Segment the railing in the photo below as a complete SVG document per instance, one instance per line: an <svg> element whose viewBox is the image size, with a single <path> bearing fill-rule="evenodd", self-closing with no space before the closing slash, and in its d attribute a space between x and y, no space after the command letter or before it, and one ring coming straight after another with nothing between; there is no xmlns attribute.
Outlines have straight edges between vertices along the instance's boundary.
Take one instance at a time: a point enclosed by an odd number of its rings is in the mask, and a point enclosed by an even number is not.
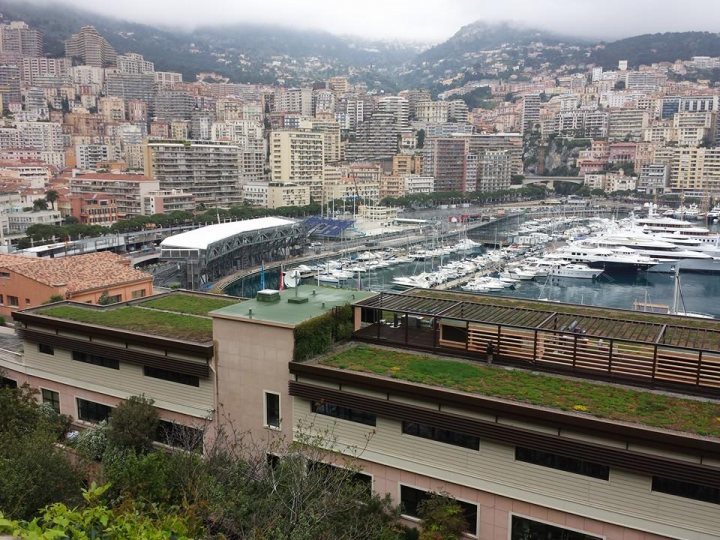
<svg viewBox="0 0 720 540"><path fill-rule="evenodd" d="M646 386L671 388L711 396L720 396L720 352L686 348L656 343L632 341L553 330L515 327L499 324L464 322L464 328L456 323L454 335L444 336L440 319L426 320L425 326L408 328L403 314L398 314L398 322L392 321L376 323L354 332L357 339L450 353L488 361L491 353L494 361L534 369L567 373L580 376L625 382Z"/></svg>

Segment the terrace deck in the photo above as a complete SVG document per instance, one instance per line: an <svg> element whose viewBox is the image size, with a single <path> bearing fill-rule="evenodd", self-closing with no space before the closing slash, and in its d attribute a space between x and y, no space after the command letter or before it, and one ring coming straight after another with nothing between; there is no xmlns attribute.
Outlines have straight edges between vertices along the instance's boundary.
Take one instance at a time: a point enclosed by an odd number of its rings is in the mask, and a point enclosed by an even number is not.
<svg viewBox="0 0 720 540"><path fill-rule="evenodd" d="M537 302L503 302L506 299L429 291L409 291L401 294L383 293L354 304L361 312L362 323L354 335L361 340L391 344L488 360L491 354L494 361L549 371L570 372L577 375L676 389L688 392L720 397L720 323L711 321L694 321L674 317Z"/></svg>

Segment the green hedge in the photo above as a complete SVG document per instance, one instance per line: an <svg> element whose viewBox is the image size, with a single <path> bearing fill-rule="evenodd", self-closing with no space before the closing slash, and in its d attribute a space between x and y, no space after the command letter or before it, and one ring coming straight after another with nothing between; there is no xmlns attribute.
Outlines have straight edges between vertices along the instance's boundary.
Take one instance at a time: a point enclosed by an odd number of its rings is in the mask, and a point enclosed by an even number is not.
<svg viewBox="0 0 720 540"><path fill-rule="evenodd" d="M353 311L350 305L337 307L325 314L310 320L297 326L294 331L295 346L294 351L294 361L303 361L328 351L334 343L348 338L352 335L353 327Z"/></svg>

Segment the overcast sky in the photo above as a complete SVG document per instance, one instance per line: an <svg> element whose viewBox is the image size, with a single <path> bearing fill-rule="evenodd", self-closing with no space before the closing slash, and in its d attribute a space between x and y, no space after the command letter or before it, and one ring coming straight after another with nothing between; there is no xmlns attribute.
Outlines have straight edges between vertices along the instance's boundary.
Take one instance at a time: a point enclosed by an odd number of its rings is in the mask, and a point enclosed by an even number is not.
<svg viewBox="0 0 720 540"><path fill-rule="evenodd" d="M271 23L296 27L321 29L337 34L350 34L373 38L394 38L433 42L445 40L462 26L476 20L494 21L511 20L527 25L587 37L615 38L644 33L695 30L720 31L720 8L717 0L376 0L63 0L79 7L143 23L192 27L198 25L240 22Z"/></svg>

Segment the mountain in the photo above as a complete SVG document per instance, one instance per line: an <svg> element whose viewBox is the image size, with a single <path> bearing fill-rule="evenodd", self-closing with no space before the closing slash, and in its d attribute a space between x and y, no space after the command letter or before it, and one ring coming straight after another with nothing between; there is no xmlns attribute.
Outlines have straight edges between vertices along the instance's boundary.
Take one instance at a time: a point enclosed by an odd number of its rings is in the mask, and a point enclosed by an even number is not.
<svg viewBox="0 0 720 540"><path fill-rule="evenodd" d="M85 25L93 25L120 52L137 52L154 62L158 70L182 72L186 80L194 80L196 72L214 71L237 82L272 83L282 80L289 84L310 81L346 72L351 68L360 74L386 69L409 60L417 54L418 46L340 37L326 32L292 29L278 26L244 23L222 26L200 27L191 32L177 29L163 29L108 17L61 4L0 0L0 12L4 20L22 20L44 32L46 54L54 56L64 55L64 40Z"/></svg>
<svg viewBox="0 0 720 540"><path fill-rule="evenodd" d="M579 43L583 41L578 38L565 37L547 31L525 27L507 22L493 24L480 21L476 21L463 27L446 41L431 48L419 55L419 61L435 62L478 52L497 49L506 44L512 44L518 46L541 42L550 44L569 43Z"/></svg>
<svg viewBox="0 0 720 540"><path fill-rule="evenodd" d="M707 32L676 32L674 33L662 33L641 35L615 41L595 49L591 55L591 61L606 68L615 68L619 60L627 60L632 67L637 67L642 64L647 65L658 62L672 62L679 59L689 59L694 56L720 56L720 34Z"/></svg>

